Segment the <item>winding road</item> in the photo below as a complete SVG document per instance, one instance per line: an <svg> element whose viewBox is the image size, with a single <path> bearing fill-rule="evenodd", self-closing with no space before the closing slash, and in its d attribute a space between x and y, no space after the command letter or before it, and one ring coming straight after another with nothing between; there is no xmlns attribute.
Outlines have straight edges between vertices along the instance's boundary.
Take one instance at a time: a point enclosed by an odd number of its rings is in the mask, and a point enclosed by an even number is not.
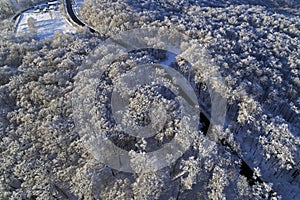
<svg viewBox="0 0 300 200"><path fill-rule="evenodd" d="M88 27L91 32L93 33L97 32L95 30L84 23L77 17L73 9L72 2L72 0L64 0L64 4L66 12L67 13L70 20L72 20L72 22L82 27Z"/></svg>

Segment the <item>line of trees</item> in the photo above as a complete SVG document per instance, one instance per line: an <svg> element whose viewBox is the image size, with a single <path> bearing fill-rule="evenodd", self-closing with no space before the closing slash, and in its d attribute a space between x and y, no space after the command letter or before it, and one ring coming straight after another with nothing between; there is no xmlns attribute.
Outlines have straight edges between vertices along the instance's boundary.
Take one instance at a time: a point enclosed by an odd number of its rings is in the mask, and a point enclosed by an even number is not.
<svg viewBox="0 0 300 200"><path fill-rule="evenodd" d="M47 0L1 0L0 3L0 20L6 19L13 16L17 11L21 11L22 10L40 3L47 2Z"/></svg>

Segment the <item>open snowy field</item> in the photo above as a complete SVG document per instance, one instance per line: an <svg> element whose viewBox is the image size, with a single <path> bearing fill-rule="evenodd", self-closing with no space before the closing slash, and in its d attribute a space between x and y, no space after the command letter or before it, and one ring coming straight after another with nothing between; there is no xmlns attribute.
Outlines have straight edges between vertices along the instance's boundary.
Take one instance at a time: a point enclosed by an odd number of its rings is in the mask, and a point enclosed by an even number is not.
<svg viewBox="0 0 300 200"><path fill-rule="evenodd" d="M44 11L42 10L44 9L36 9L34 10L30 10L23 13L20 16L17 20L17 24L16 31L17 35L27 34L31 34L32 35L36 34L39 39L49 38L53 37L54 32L71 33L75 33L76 29L69 24L64 16L58 10L48 9ZM31 26L28 24L31 23Z"/></svg>

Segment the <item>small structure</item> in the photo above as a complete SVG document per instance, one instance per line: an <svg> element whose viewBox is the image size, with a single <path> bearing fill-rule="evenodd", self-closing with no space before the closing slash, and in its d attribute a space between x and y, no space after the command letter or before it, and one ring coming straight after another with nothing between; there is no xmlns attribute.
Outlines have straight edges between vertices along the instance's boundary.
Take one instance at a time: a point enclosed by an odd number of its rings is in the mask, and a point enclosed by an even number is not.
<svg viewBox="0 0 300 200"><path fill-rule="evenodd" d="M46 3L49 5L55 5L59 4L59 1L50 1Z"/></svg>

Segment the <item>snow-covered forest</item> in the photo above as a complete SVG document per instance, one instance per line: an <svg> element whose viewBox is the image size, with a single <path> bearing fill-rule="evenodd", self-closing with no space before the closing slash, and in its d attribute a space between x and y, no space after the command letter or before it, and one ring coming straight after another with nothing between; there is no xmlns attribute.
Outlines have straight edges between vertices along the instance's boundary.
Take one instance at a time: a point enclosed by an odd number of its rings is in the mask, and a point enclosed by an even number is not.
<svg viewBox="0 0 300 200"><path fill-rule="evenodd" d="M36 24L34 10L30 12L31 18L18 20L24 28L16 31L10 20L19 10L48 1L0 1L0 162L0 199L213 199L300 199L300 3L296 0L233 0L229 1L217 0L188 1L176 0L138 0L134 1L120 0L109 1L99 0L73 0L72 4L78 18L85 26L75 26L66 8L66 1L60 1L61 20L77 31L53 30L57 23L48 28L46 23ZM47 29L53 32L49 38L43 31Z"/></svg>
<svg viewBox="0 0 300 200"><path fill-rule="evenodd" d="M17 12L35 5L39 4L43 2L47 2L47 0L1 0L0 3L0 18L1 20L6 19L12 16Z"/></svg>

